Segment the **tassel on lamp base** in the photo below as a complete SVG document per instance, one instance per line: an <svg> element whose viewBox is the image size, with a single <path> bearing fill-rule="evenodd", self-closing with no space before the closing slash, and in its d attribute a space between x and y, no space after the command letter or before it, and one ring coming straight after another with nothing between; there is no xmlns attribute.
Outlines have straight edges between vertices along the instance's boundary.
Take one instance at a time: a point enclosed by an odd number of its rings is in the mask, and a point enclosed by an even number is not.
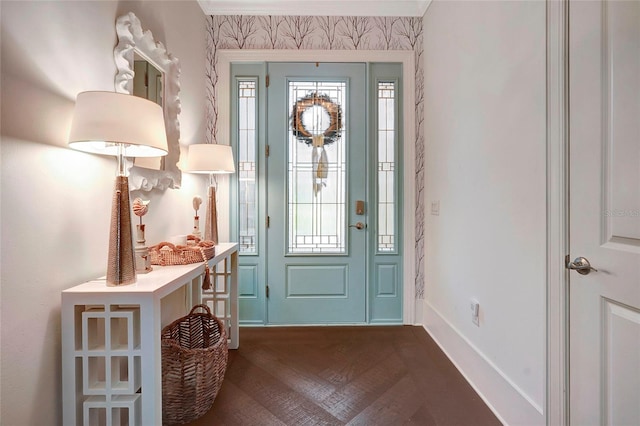
<svg viewBox="0 0 640 426"><path fill-rule="evenodd" d="M117 176L115 186L113 197L111 220L108 258L106 280L107 286L115 286L132 284L136 282L136 276L131 224L128 178L125 176Z"/></svg>

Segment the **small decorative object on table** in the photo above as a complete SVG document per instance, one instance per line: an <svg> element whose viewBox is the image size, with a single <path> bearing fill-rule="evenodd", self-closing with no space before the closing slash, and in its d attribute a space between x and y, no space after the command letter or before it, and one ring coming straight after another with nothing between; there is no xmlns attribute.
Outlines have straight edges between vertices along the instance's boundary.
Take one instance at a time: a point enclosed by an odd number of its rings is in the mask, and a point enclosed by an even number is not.
<svg viewBox="0 0 640 426"><path fill-rule="evenodd" d="M148 205L150 201L145 201L140 198L136 198L133 202L133 211L135 215L139 217L139 224L136 225L136 236L135 257L135 265L137 273L147 273L152 270L151 263L151 259L148 248L145 244L145 226L142 222L142 218L148 211Z"/></svg>
<svg viewBox="0 0 640 426"><path fill-rule="evenodd" d="M199 220L198 211L202 203L202 198L199 196L194 196L193 201L193 207L195 211L194 222L193 235L196 237L200 238L201 236L199 225Z"/></svg>
<svg viewBox="0 0 640 426"><path fill-rule="evenodd" d="M182 424L190 422L204 415L211 407L224 379L228 357L228 345L226 331L221 321L213 315L207 305L201 304L193 307L188 315L177 320L163 328L161 335L162 393L162 424ZM198 308L203 309L207 313L194 313Z"/></svg>

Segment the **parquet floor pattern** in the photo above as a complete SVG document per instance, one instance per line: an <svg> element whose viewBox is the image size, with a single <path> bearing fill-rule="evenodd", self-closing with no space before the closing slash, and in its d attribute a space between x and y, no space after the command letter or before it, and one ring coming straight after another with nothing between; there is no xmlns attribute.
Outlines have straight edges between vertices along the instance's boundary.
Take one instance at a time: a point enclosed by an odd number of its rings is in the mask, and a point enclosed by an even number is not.
<svg viewBox="0 0 640 426"><path fill-rule="evenodd" d="M228 368L223 385L211 410L205 416L190 424L194 426L231 425L389 425L500 425L498 420L424 330L420 327L404 326L367 327L322 327L242 328L240 350L230 351Z"/></svg>

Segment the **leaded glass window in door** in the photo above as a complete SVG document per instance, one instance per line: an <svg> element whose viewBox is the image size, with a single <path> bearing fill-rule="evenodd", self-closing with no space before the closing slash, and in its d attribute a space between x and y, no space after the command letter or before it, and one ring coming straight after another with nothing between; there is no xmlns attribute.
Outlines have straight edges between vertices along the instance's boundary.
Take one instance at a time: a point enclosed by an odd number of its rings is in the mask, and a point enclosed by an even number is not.
<svg viewBox="0 0 640 426"><path fill-rule="evenodd" d="M257 143L256 132L257 121L256 112L257 107L256 80L239 80L237 84L238 96L238 161L239 209L239 240L240 254L257 254L257 230L256 225L258 213L257 199L258 191L256 176L257 155L256 150Z"/></svg>
<svg viewBox="0 0 640 426"><path fill-rule="evenodd" d="M288 137L288 159L287 199L288 219L287 254L346 254L346 192L347 187L346 148L348 138L346 110L347 87L345 82L307 81L288 81L288 106L291 113Z"/></svg>
<svg viewBox="0 0 640 426"><path fill-rule="evenodd" d="M383 253L391 253L396 251L396 231L395 227L397 206L396 199L396 160L395 156L397 131L396 124L396 91L394 82L385 82L379 81L377 89L378 104L377 109L378 116L377 123L378 152L377 159L377 178L378 190L377 194L378 204L378 222L377 251Z"/></svg>

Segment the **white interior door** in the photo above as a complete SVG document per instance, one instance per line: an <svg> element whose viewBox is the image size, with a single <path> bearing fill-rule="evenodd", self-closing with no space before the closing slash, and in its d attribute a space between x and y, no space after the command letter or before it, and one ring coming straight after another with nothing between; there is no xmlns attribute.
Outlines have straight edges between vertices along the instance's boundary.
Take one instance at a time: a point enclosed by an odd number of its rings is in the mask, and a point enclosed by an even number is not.
<svg viewBox="0 0 640 426"><path fill-rule="evenodd" d="M598 1L572 1L569 8L570 66L570 261L582 255L596 270L586 275L570 271L570 418L573 425L640 425L640 1Z"/></svg>

